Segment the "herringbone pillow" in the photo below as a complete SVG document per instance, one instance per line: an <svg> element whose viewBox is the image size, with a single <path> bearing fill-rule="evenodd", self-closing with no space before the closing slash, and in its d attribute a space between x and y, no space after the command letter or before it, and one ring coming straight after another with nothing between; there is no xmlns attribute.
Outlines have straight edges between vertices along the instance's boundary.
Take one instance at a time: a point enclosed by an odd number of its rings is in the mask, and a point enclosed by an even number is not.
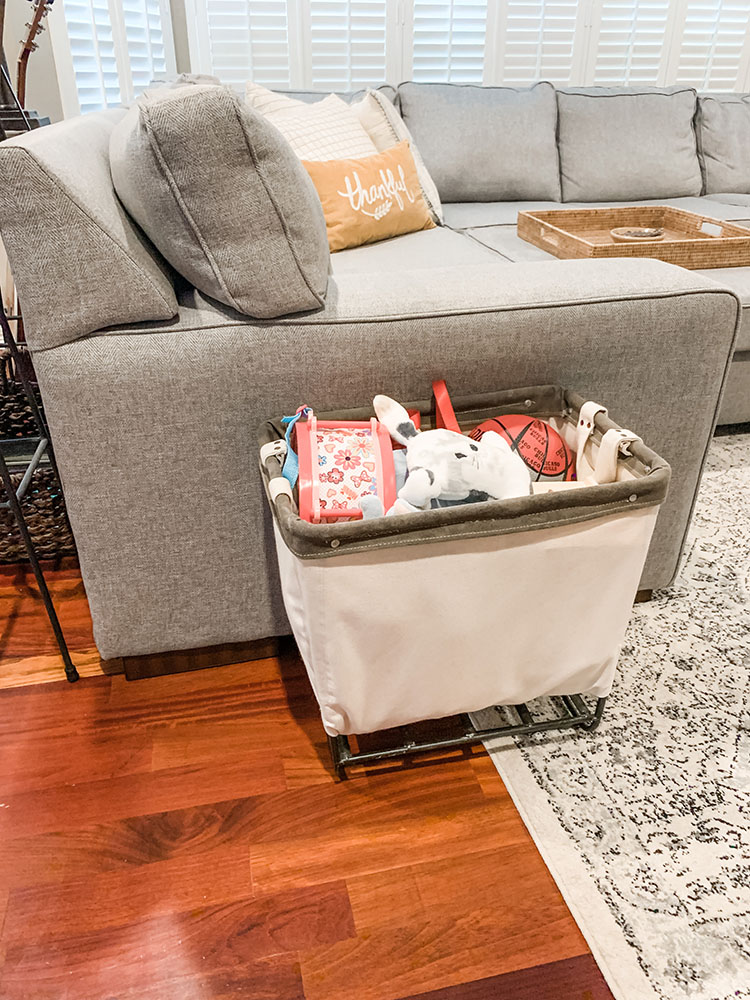
<svg viewBox="0 0 750 1000"><path fill-rule="evenodd" d="M323 213L313 183L287 142L261 115L244 105L227 86L193 86L144 94L113 131L110 146L110 164L115 188L123 204L174 268L204 293L249 316L269 318L319 307L325 299L329 257Z"/></svg>

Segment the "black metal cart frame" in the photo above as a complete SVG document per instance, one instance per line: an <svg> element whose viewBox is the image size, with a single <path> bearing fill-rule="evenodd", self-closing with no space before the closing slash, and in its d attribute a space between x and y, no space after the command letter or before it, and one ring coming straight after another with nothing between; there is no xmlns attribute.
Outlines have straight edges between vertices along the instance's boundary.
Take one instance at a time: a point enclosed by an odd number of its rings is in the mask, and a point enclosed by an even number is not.
<svg viewBox="0 0 750 1000"><path fill-rule="evenodd" d="M518 724L486 729L476 729L468 715L462 715L466 728L462 735L440 739L420 741L407 739L397 746L375 751L353 753L347 736L328 736L328 744L337 777L341 781L347 778L347 768L381 763L420 753L469 746L494 738L522 736L551 731L578 728L591 732L597 729L602 719L607 697L599 698L593 710L587 706L581 695L562 695L559 699L562 711L552 719L535 719L527 704L502 707L513 708L520 720Z"/></svg>
<svg viewBox="0 0 750 1000"><path fill-rule="evenodd" d="M10 510L14 517L28 556L63 663L67 680L72 683L79 679L79 674L71 659L65 638L30 535L23 511L22 501L31 483L33 475L42 460L46 456L56 478L60 479L45 419L37 403L22 360L21 353L12 332L3 308L0 303L0 325L2 329L3 341L21 381L32 414L39 438L38 444L17 488L15 487L3 452L0 447L0 478L8 500L0 502L0 510Z"/></svg>

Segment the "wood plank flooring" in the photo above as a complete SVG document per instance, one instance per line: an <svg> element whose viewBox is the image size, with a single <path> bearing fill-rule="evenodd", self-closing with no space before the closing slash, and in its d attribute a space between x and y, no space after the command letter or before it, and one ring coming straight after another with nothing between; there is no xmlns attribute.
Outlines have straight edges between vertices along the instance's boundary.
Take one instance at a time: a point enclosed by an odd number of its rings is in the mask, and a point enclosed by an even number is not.
<svg viewBox="0 0 750 1000"><path fill-rule="evenodd" d="M291 649L272 659L134 682L101 673L80 576L69 562L48 575L75 661L88 675L75 685L66 684L33 582L22 568L0 568L0 999L5 1000L466 1000L613 1000L606 984L489 759L481 750L355 772L347 783L334 782L323 733L302 664Z"/></svg>

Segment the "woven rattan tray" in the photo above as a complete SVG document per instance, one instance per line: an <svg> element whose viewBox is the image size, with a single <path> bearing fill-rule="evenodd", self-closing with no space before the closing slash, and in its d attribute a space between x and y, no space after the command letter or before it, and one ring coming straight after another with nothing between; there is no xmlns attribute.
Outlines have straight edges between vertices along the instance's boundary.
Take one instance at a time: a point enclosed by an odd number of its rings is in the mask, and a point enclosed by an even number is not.
<svg viewBox="0 0 750 1000"><path fill-rule="evenodd" d="M650 257L693 269L743 266L750 265L750 229L733 223L706 217L669 206L643 206L637 207L556 210L518 213L517 231L520 237L561 259L578 258ZM656 241L617 242L610 234L611 229L620 227L662 227L665 231L663 239Z"/></svg>

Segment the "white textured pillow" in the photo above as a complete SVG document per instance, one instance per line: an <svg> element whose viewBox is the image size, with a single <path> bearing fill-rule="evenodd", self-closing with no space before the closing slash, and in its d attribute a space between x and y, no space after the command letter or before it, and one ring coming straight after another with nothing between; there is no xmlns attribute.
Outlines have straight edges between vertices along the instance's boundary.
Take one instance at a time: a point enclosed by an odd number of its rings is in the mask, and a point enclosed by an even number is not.
<svg viewBox="0 0 750 1000"><path fill-rule="evenodd" d="M275 93L249 81L246 86L246 102L274 125L283 135L300 158L304 160L319 161L365 157L376 154L378 150L353 111L341 98L332 94L320 101L310 104Z"/></svg>
<svg viewBox="0 0 750 1000"><path fill-rule="evenodd" d="M438 191L420 155L417 147L407 127L393 103L383 94L369 88L364 98L350 106L379 152L386 150L405 140L409 142L410 148L415 164L422 193L436 222L443 224L443 213Z"/></svg>

